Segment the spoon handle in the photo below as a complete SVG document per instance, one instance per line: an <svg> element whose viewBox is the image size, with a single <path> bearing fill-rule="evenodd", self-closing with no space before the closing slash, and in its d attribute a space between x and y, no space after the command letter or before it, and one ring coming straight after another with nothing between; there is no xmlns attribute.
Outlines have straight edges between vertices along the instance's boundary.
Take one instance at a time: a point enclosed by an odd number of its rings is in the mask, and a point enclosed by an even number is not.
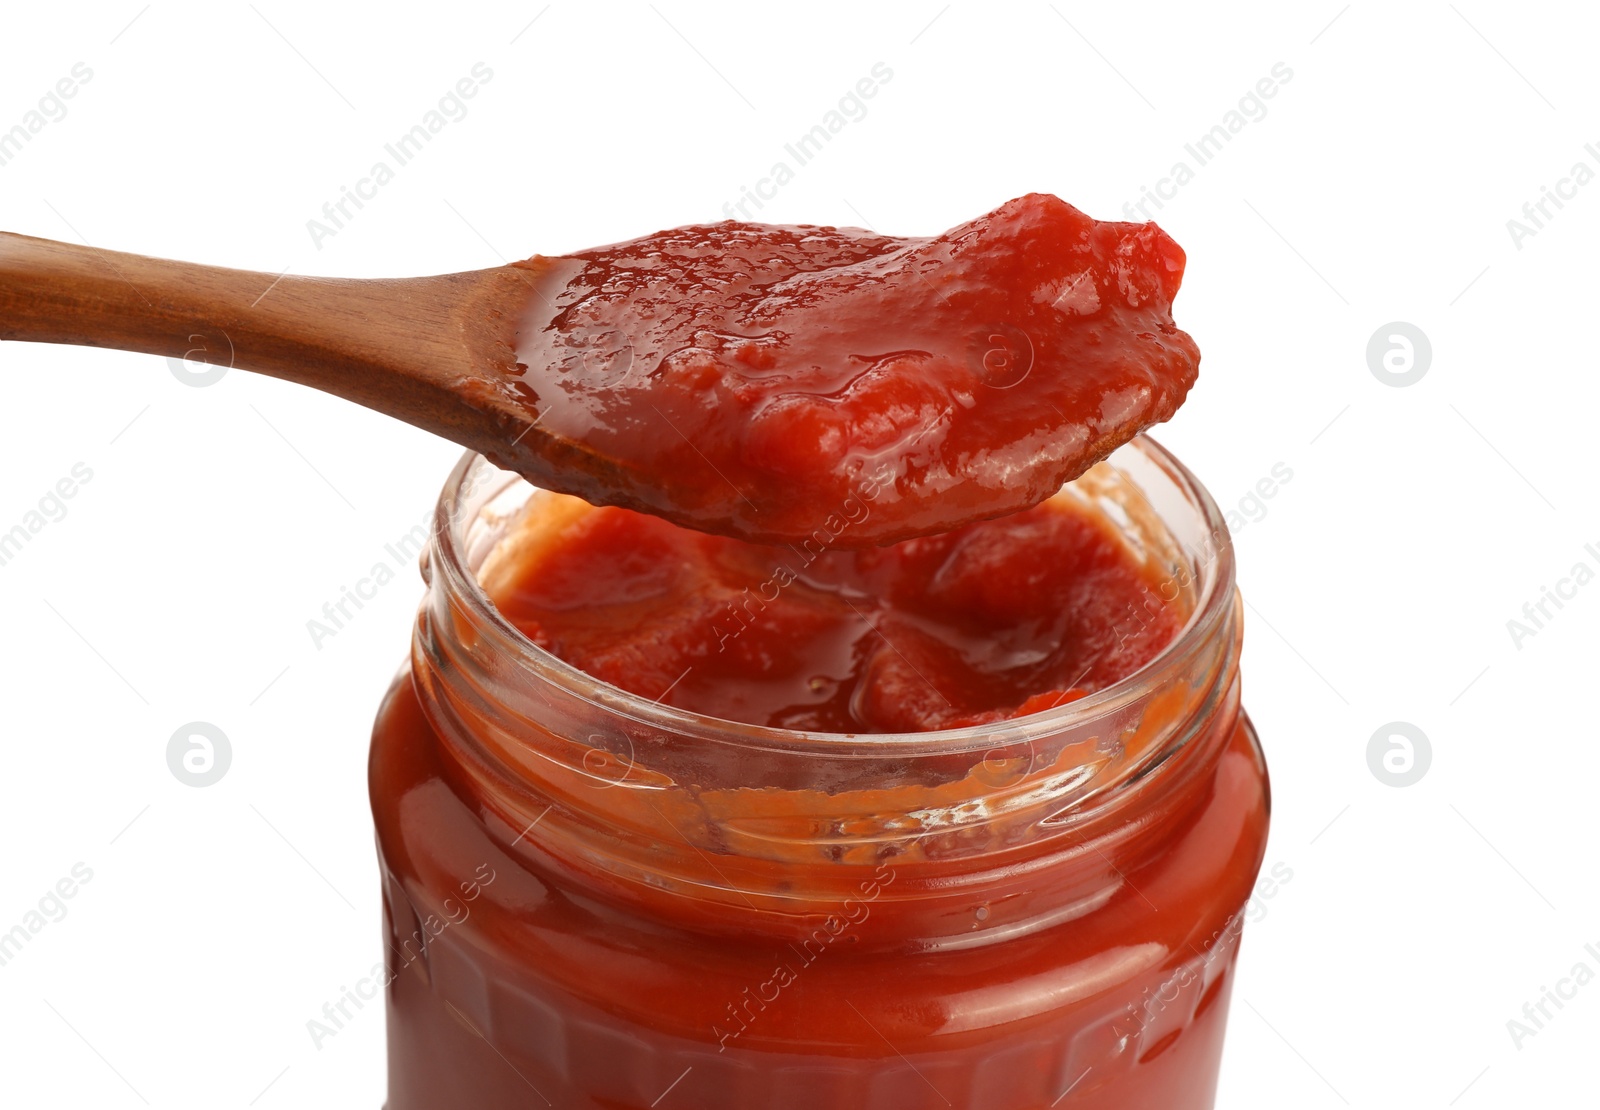
<svg viewBox="0 0 1600 1110"><path fill-rule="evenodd" d="M462 381L476 373L490 379L511 355L519 309L529 295L530 274L520 266L407 279L336 279L262 273L166 260L0 232L0 339L75 344L185 358L193 362L237 367L308 385L392 415L478 449L503 437L505 424L463 397Z"/></svg>

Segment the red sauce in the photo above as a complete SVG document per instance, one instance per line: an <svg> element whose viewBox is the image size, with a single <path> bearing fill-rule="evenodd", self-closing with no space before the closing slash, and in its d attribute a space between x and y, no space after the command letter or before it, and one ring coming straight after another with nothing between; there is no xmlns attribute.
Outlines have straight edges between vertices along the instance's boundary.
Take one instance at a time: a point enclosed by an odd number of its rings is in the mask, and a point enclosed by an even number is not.
<svg viewBox="0 0 1600 1110"><path fill-rule="evenodd" d="M546 427L616 459L590 500L540 493L504 535L456 528L435 549L411 664L390 689L374 731L370 780L384 882L390 1110L547 1106L568 1110L1210 1110L1241 917L1265 849L1266 768L1238 700L1239 627L1230 560L1196 565L1171 535L1141 531L1141 514L1166 522L1135 477L1061 485L1176 408L1194 380L1198 353L1169 317L1184 255L1153 225L1098 223L1052 197L1028 196L935 239L895 239L850 230L725 224L681 229L543 264L559 281L522 336L523 398ZM1154 498L1192 530L1210 521L1196 494Z"/></svg>
<svg viewBox="0 0 1600 1110"><path fill-rule="evenodd" d="M892 238L856 229L724 223L684 227L564 258L531 260L550 292L533 300L518 340L515 397L537 413L540 426L615 462L575 491L591 501L647 511L693 528L774 543L820 538L827 547L859 547L939 532L1034 505L1150 425L1171 416L1197 377L1198 349L1170 317L1186 259L1181 249L1155 225L1095 221L1054 196L1032 194L933 238Z"/></svg>
<svg viewBox="0 0 1600 1110"><path fill-rule="evenodd" d="M710 716L795 730L844 733L893 733L981 724L1061 705L1128 676L1164 646L1179 626L1170 606L1133 621L1157 586L1101 522L1056 501L1017 514L885 548L837 552L759 546L681 529L665 521L616 508L592 509L568 503L569 519L546 529L509 579L495 587L495 603L533 642L591 674L630 692Z"/></svg>

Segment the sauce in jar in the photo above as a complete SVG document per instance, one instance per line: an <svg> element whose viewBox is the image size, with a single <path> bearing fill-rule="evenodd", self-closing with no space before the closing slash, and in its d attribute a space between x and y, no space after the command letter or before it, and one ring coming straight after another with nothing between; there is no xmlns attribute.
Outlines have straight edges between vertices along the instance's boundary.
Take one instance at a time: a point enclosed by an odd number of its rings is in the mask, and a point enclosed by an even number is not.
<svg viewBox="0 0 1600 1110"><path fill-rule="evenodd" d="M1049 502L1010 516L883 548L841 552L766 547L682 529L659 519L614 508L595 509L575 498L553 498L519 535L513 563L491 583L496 607L536 644L586 672L636 694L707 716L789 729L834 733L895 733L976 725L1056 707L1132 674L1167 644L1179 626L1172 606L1150 605L1139 622L1126 615L1156 591L1105 524L1063 502Z"/></svg>
<svg viewBox="0 0 1600 1110"><path fill-rule="evenodd" d="M1217 508L1177 462L1143 438L1124 447L1035 510L866 553L753 547L544 493L477 459L463 461L442 499L411 663L389 692L375 728L370 779L384 881L392 1110L477 1107L956 1110L1206 1110L1212 1102L1241 913L1261 862L1269 810L1265 766L1238 699L1239 619L1231 549Z"/></svg>

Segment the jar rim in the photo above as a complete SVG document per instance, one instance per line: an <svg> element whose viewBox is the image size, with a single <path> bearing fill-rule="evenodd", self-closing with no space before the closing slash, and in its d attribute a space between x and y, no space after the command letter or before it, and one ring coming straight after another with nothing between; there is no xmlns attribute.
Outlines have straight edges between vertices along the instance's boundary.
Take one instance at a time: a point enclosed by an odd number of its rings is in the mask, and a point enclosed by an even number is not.
<svg viewBox="0 0 1600 1110"><path fill-rule="evenodd" d="M1136 451L1164 472L1201 520L1210 549L1203 557L1181 544L1183 556L1193 561L1197 587L1193 609L1181 630L1157 654L1130 675L1084 697L1048 710L988 723L947 729L889 733L846 733L796 730L729 720L663 704L601 680L536 644L500 611L466 561L463 529L471 520L462 510L463 493L478 466L500 470L476 452L466 452L447 478L437 504L429 547L427 574L441 573L491 647L532 677L609 714L622 716L646 727L759 749L839 755L868 750L880 755L891 747L908 755L955 753L991 747L999 739L1020 739L1076 728L1115 713L1149 695L1183 672L1192 658L1206 647L1233 607L1236 557L1222 512L1195 475L1155 439L1142 434L1112 453ZM524 480L506 470L507 485Z"/></svg>

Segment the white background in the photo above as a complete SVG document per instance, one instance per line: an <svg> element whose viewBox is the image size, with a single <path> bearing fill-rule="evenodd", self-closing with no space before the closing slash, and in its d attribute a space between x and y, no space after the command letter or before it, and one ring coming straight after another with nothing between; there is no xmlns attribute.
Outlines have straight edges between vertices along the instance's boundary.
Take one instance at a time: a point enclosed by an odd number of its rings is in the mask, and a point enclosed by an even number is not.
<svg viewBox="0 0 1600 1110"><path fill-rule="evenodd" d="M1271 760L1276 808L1267 865L1290 871L1247 928L1219 1106L1242 1108L1569 1106L1592 1096L1600 985L1587 984L1519 1047L1506 1024L1581 963L1600 973L1600 894L1596 894L1595 687L1600 584L1587 585L1519 648L1506 624L1581 561L1600 571L1600 513L1593 504L1594 264L1600 181L1584 187L1519 247L1506 224L1581 161L1598 170L1593 13L1546 5L1322 3L1236 6L1041 4L578 5L339 6L274 0L198 5L9 5L0 25L0 131L16 123L80 61L94 76L0 172L0 227L40 236L277 273L400 276L477 268L714 219L881 61L893 79L757 216L931 234L1035 189L1114 219L1280 62L1293 78L1156 216L1190 256L1176 315L1206 352L1199 388L1159 436L1232 508L1279 462L1294 473L1237 536L1248 613L1245 691ZM350 404L240 371L195 389L151 356L9 343L0 348L0 532L81 462L94 477L0 574L5 717L0 794L0 932L16 924L80 861L94 877L0 974L0 1105L35 1107L377 1107L383 1094L383 1017L373 1006L317 1049L305 1024L380 959L379 906L363 770L372 711L403 653L421 584L410 565L320 650L305 626L428 510L458 448ZM459 118L321 250L305 227L479 61L494 75ZM164 755L174 729L196 719L222 728L234 751L227 777L205 790L178 783ZM1368 369L1368 338L1393 320L1423 328L1434 354L1421 382L1395 389ZM1368 767L1369 738L1398 719L1431 740L1431 766L1415 786L1388 786Z"/></svg>

